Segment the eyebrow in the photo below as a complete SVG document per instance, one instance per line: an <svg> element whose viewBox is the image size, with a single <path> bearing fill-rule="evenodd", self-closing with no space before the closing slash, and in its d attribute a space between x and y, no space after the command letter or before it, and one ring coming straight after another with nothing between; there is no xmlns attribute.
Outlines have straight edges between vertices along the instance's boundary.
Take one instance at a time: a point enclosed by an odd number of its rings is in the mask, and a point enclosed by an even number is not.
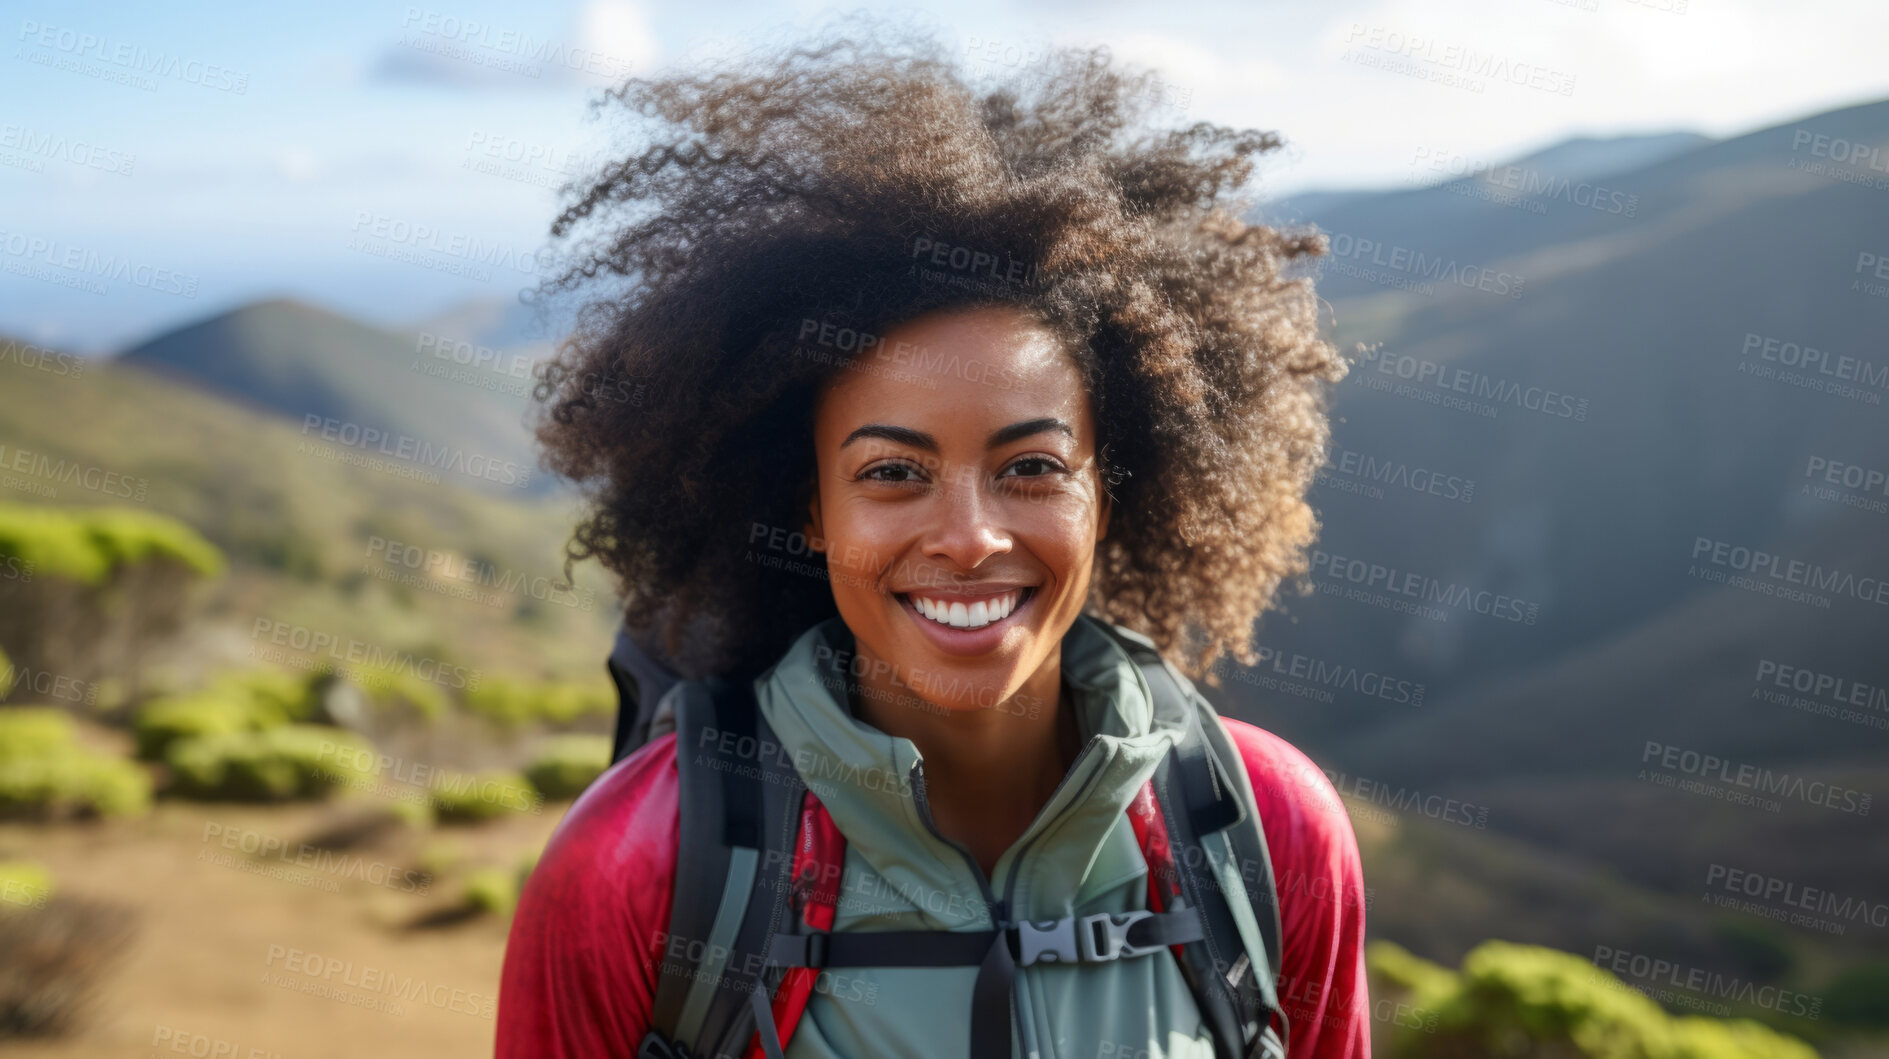
<svg viewBox="0 0 1889 1059"><path fill-rule="evenodd" d="M885 424L866 424L852 431L841 444L842 449L863 438L879 438L933 453L940 451L936 439L930 434L904 427ZM1059 431L1074 440L1074 430L1065 422L1052 416L1017 422L994 431L986 441L986 449L992 449L1045 431Z"/></svg>

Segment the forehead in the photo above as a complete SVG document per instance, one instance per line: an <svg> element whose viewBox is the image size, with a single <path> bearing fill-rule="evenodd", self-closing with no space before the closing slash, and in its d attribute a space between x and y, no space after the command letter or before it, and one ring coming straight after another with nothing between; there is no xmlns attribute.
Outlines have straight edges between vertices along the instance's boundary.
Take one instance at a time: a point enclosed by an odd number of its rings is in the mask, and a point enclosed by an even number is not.
<svg viewBox="0 0 1889 1059"><path fill-rule="evenodd" d="M879 342L831 380L819 404L822 427L851 430L834 419L882 420L922 416L945 424L1007 422L1040 416L1056 416L1077 427L1088 405L1080 371L1055 333L1021 310L1005 306L981 306L932 312L886 329Z"/></svg>

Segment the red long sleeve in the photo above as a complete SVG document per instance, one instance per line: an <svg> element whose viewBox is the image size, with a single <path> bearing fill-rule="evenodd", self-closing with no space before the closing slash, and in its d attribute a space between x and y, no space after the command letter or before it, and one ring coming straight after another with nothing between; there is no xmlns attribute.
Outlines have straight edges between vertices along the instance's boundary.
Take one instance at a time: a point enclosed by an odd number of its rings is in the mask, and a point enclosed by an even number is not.
<svg viewBox="0 0 1889 1059"><path fill-rule="evenodd" d="M1240 750L1260 811L1279 896L1282 924L1282 963L1276 988L1290 1024L1289 1059L1370 1059L1370 1007L1364 963L1365 893L1356 838L1342 802L1326 776L1305 755L1273 733L1227 718L1224 723Z"/></svg>
<svg viewBox="0 0 1889 1059"><path fill-rule="evenodd" d="M560 824L523 891L509 935L497 1013L496 1059L589 1059L633 1055L647 1031L671 905L679 829L675 739L672 734L647 745L608 771L576 802Z"/></svg>
<svg viewBox="0 0 1889 1059"><path fill-rule="evenodd" d="M633 1055L647 1028L671 901L678 835L674 741L672 735L651 744L604 774L565 816L524 891L512 926L502 978L497 1021L497 1059L571 1059ZM1230 719L1225 723L1239 748L1260 808L1280 897L1284 951L1278 989L1291 1024L1289 1059L1369 1059L1369 1006L1363 967L1364 893L1355 837L1336 792L1315 765L1276 735Z"/></svg>

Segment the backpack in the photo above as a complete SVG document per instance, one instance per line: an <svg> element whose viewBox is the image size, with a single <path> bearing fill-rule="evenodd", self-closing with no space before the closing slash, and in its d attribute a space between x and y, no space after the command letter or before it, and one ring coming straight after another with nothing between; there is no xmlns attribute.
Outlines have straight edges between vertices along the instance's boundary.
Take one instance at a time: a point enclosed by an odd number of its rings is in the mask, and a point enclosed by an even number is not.
<svg viewBox="0 0 1889 1059"><path fill-rule="evenodd" d="M1144 636L1098 621L1139 666L1153 695L1156 714L1180 723L1184 733L1136 801L1151 819L1131 817L1150 871L1147 910L1013 923L1001 901L990 902L999 930L831 932L845 841L783 754L754 752L779 743L757 706L750 680L677 680L621 635L609 666L621 692L615 755L618 761L649 739L652 716L673 712L678 751L679 846L671 912L649 1028L636 1059L741 1059L756 1035L767 1059L783 1059L776 1007L788 1013L788 1038L822 968L878 966L978 966L970 1015L972 1059L1011 1054L1011 990L1017 968L1039 962L1092 963L1139 957L1170 946L1214 1039L1216 1059L1285 1059L1289 1028L1276 991L1282 929L1270 860L1251 796L1235 787L1237 751L1209 705L1187 694L1182 678ZM662 686L671 680L654 707L647 692Z"/></svg>

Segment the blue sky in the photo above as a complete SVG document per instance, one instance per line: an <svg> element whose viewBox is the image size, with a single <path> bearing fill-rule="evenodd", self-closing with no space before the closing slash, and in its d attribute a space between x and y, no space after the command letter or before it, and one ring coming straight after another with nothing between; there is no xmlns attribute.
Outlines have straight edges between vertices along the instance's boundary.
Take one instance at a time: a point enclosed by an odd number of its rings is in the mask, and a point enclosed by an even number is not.
<svg viewBox="0 0 1889 1059"><path fill-rule="evenodd" d="M385 325L417 322L461 301L510 295L529 284L565 167L608 148L610 125L587 119L586 101L618 76L765 43L844 10L821 4L574 0L531 4L362 2L174 5L25 1L0 16L0 333L97 353L263 296L299 296ZM1752 0L1468 0L1443 8L1410 0L1202 3L951 2L875 7L929 25L979 73L1027 67L1046 45L1095 43L1162 72L1175 121L1203 119L1280 130L1290 145L1262 174L1262 192L1400 184L1420 177L1412 160L1426 151L1493 163L1568 137L1685 129L1726 136L1819 110L1888 96L1889 4ZM1462 56L1492 57L1516 78L1459 77ZM463 267L465 246L495 265ZM73 262L112 262L102 277Z"/></svg>

